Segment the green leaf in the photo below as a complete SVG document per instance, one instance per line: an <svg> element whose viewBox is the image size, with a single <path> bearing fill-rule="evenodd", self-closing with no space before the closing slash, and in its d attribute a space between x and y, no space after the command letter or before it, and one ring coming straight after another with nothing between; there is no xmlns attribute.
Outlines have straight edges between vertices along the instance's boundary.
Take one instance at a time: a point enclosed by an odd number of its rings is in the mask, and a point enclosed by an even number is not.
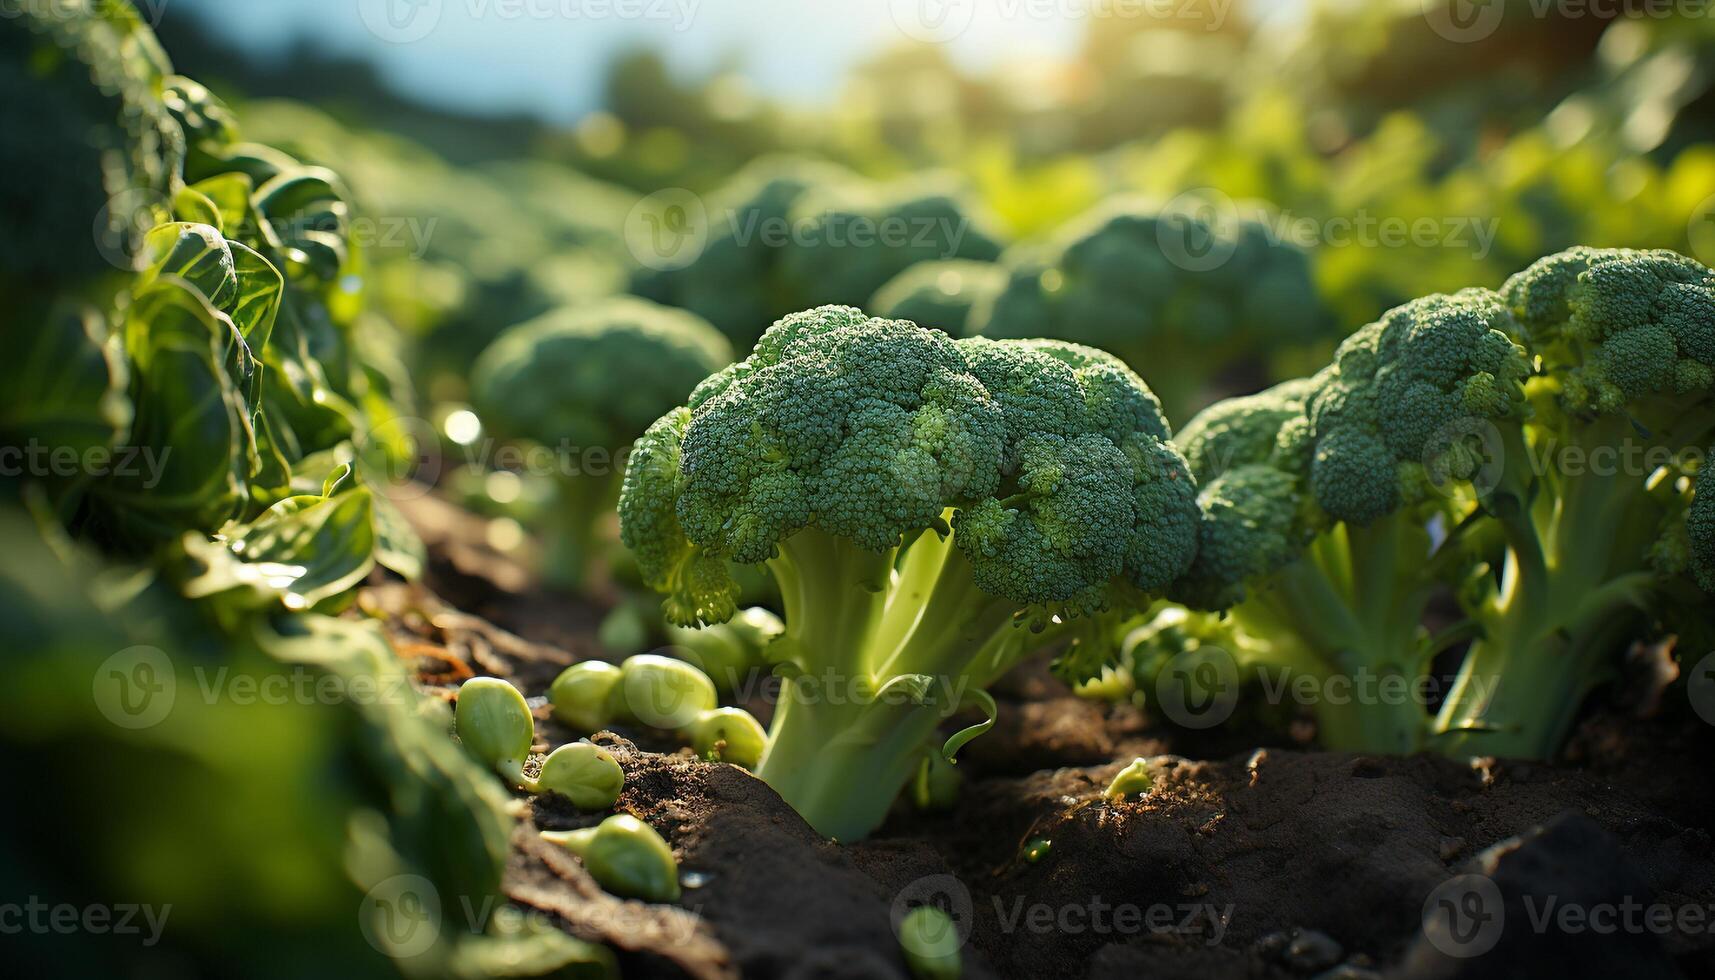
<svg viewBox="0 0 1715 980"><path fill-rule="evenodd" d="M368 576L374 564L375 541L371 495L367 489L360 488L330 496L296 496L280 501L248 525L229 525L215 540L188 535L183 544L186 554L202 568L184 583L183 590L191 599L236 593L235 599L247 606L277 601L289 610L333 607Z"/></svg>
<svg viewBox="0 0 1715 980"><path fill-rule="evenodd" d="M213 530L241 514L248 499L248 481L258 462L250 405L228 365L255 365L234 323L211 305L202 291L178 277L160 277L134 296L125 312L125 348L132 358L130 393L136 412L129 443L158 466L153 470L117 472L95 487L120 537L135 541L164 540L183 530Z"/></svg>
<svg viewBox="0 0 1715 980"><path fill-rule="evenodd" d="M948 762L954 762L956 754L964 745L992 729L997 719L998 709L993 697L987 692L980 689L975 689L960 700L960 707L974 705L982 709L986 715L984 721L961 730L950 737L942 748L942 753Z"/></svg>
<svg viewBox="0 0 1715 980"><path fill-rule="evenodd" d="M54 310L42 322L14 335L21 345L0 361L0 389L8 394L0 406L0 444L28 451L33 445L52 452L63 448L75 452L81 461L94 462L90 451L114 446L130 426L133 408L126 394L127 369L117 337L111 335L104 319L92 309L71 307Z"/></svg>

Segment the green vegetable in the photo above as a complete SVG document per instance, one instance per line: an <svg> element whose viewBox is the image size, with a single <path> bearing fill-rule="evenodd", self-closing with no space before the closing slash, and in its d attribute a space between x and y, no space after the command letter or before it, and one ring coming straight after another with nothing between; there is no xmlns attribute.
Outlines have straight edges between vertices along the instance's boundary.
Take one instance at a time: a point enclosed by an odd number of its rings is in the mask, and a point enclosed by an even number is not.
<svg viewBox="0 0 1715 980"><path fill-rule="evenodd" d="M505 331L476 362L471 377L473 397L482 420L500 437L548 450L559 494L550 537L549 578L555 585L581 588L604 543L604 524L611 516L623 473L624 450L656 417L684 400L698 383L733 360L731 348L720 334L696 315L627 296L553 312Z"/></svg>
<svg viewBox="0 0 1715 980"><path fill-rule="evenodd" d="M758 772L822 834L856 840L874 828L917 768L923 744L963 704L994 708L984 688L1024 655L1076 635L1095 636L1098 616L1137 608L1190 567L1199 523L1194 485L1145 384L1121 363L1097 351L1060 343L959 340L905 322L871 319L852 308L826 307L787 317L768 329L749 358L704 382L684 407L659 420L634 448L620 505L623 537L648 584L664 594L667 619L683 625L727 622L736 612L737 587L728 564L766 564L784 595L786 632L766 649L785 683ZM988 727L986 723L947 740L946 755Z"/></svg>
<svg viewBox="0 0 1715 980"><path fill-rule="evenodd" d="M698 668L677 659L653 654L644 654L628 658L621 666L619 682L610 696L609 705L616 717L664 730L678 730L688 728L705 712L718 706L718 697L712 682Z"/></svg>
<svg viewBox="0 0 1715 980"><path fill-rule="evenodd" d="M537 790L561 794L582 810L597 810L609 808L617 801L624 784L624 775L618 763L609 752L588 742L582 741L563 745L549 753L536 780Z"/></svg>
<svg viewBox="0 0 1715 980"><path fill-rule="evenodd" d="M765 746L766 734L759 722L748 712L738 708L723 707L701 713L690 727L692 745L699 758L726 762L748 769L754 769Z"/></svg>
<svg viewBox="0 0 1715 980"><path fill-rule="evenodd" d="M1587 694L1611 675L1619 649L1664 627L1701 636L1708 594L1699 587L1699 554L1709 554L1711 525L1697 497L1703 451L1715 437L1715 277L1702 265L1674 253L1576 249L1544 259L1509 281L1500 295L1479 289L1413 301L1353 335L1316 377L1210 407L1178 439L1200 481L1204 524L1196 563L1169 593L1194 608L1226 611L1223 618L1176 615L1147 632L1131 659L1146 692L1152 671L1195 649L1213 651L1242 668L1279 669L1323 682L1314 707L1324 745L1353 750L1545 757L1558 747ZM1433 719L1425 712L1431 659L1468 641L1454 685ZM1454 593L1465 616L1432 635L1423 627L1429 602L1442 589ZM1336 697L1335 680L1350 680L1358 696Z"/></svg>
<svg viewBox="0 0 1715 980"><path fill-rule="evenodd" d="M1113 801L1122 802L1149 794L1153 787L1153 777L1145 759L1137 758L1116 774L1104 792L1104 796Z"/></svg>
<svg viewBox="0 0 1715 980"><path fill-rule="evenodd" d="M1500 430L1507 459L1546 460L1547 466L1509 466L1489 504L1502 546L1488 555L1488 571L1464 597L1477 632L1437 721L1448 753L1546 758L1559 746L1586 694L1613 673L1618 653L1660 621L1689 630L1701 630L1709 603L1691 556L1710 553L1712 528L1695 497L1692 469L1715 437L1715 274L1698 262L1671 252L1576 249L1543 259L1507 281L1502 294L1542 366L1530 389L1535 413L1525 424Z"/></svg>
<svg viewBox="0 0 1715 980"><path fill-rule="evenodd" d="M497 772L513 786L524 787L530 783L522 772L534 739L534 724L523 695L509 683L493 677L477 677L464 682L459 689L455 714L455 729L461 741L475 758Z"/></svg>
<svg viewBox="0 0 1715 980"><path fill-rule="evenodd" d="M1103 205L1067 225L1049 246L1021 245L1005 257L1010 279L998 297L978 310L969 332L996 339L1050 337L1107 350L1149 377L1170 419L1184 419L1207 402L1219 383L1216 373L1235 362L1300 350L1331 340L1332 318L1318 297L1307 252L1279 239L1264 221L1235 215L1229 226L1194 214L1165 213L1134 201L1122 200Z"/></svg>
<svg viewBox="0 0 1715 980"><path fill-rule="evenodd" d="M741 350L753 346L765 325L789 313L827 303L863 304L894 276L919 263L947 258L991 262L1001 253L997 238L957 189L938 177L904 179L888 183L871 182L825 162L766 157L749 165L709 201L709 238L691 263L681 268L645 271L632 286L639 294L705 316Z"/></svg>
<svg viewBox="0 0 1715 980"><path fill-rule="evenodd" d="M587 870L604 889L616 895L663 903L677 902L681 894L677 863L665 841L648 825L629 815L614 815L596 827L564 832L543 832L542 838L566 847L581 858Z"/></svg>
<svg viewBox="0 0 1715 980"><path fill-rule="evenodd" d="M899 923L898 934L902 952L913 975L920 980L955 980L962 975L962 940L952 919L940 909L925 905L912 909Z"/></svg>
<svg viewBox="0 0 1715 980"><path fill-rule="evenodd" d="M669 625L668 630L676 655L699 668L723 691L732 691L754 671L767 663L766 647L784 633L785 628L778 616L765 608L752 607L741 610L731 621L699 628Z"/></svg>
<svg viewBox="0 0 1715 980"><path fill-rule="evenodd" d="M1227 611L1220 622L1182 621L1203 645L1222 652L1236 665L1313 678L1324 692L1346 682L1402 692L1395 697L1318 697L1314 705L1322 743L1331 748L1408 753L1424 747L1431 731L1426 706L1410 695L1447 637L1427 635L1421 623L1432 596L1465 566L1458 547L1434 548L1430 524L1455 527L1474 507L1470 479L1483 480L1482 458L1465 436L1515 422L1526 413L1522 384L1531 367L1524 351L1511 337L1513 321L1493 293L1470 291L1413 301L1360 330L1341 345L1333 364L1308 380L1285 383L1259 395L1216 403L1188 424L1177 439L1202 485L1198 500L1205 514L1197 560L1169 594L1195 608ZM1156 632L1157 644L1178 644L1184 628Z"/></svg>
<svg viewBox="0 0 1715 980"><path fill-rule="evenodd" d="M600 661L584 661L567 668L552 683L549 694L553 714L559 720L580 733L589 734L606 729L613 722L610 701L615 697L622 675L620 667Z"/></svg>

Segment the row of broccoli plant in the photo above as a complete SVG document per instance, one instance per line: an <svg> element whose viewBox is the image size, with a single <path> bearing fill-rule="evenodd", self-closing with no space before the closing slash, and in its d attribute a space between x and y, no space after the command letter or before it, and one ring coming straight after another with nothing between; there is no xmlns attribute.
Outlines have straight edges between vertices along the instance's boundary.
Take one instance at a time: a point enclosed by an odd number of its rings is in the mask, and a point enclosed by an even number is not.
<svg viewBox="0 0 1715 980"><path fill-rule="evenodd" d="M785 682L757 772L821 832L846 840L871 832L930 750L946 762L986 721L934 744L939 725L962 708L994 709L983 688L1032 650L1063 647L1056 667L1073 683L1096 680L1108 665L1110 624L1167 596L1181 603L1152 644L1219 643L1241 661L1324 679L1363 675L1418 685L1436 654L1470 644L1439 719L1408 698L1323 699L1317 706L1321 737L1331 748L1541 756L1555 749L1583 696L1614 662L1615 646L1656 626L1696 629L1703 586L1715 585L1715 522L1692 494L1701 451L1712 439L1709 391L1715 359L1715 281L1707 269L1675 253L1577 250L1543 260L1496 292L1476 290L1412 301L1352 335L1315 376L1209 407L1173 442L1150 388L1116 357L1062 341L968 339L835 306L787 316L766 331L749 357L711 377L637 442L619 505L623 537L674 624L723 624L738 608L735 566L764 565L784 597L784 632L764 650ZM1433 597L1451 587L1464 601L1465 619L1428 632ZM1572 446L1591 454L1591 476L1551 456ZM1148 643L1131 653L1137 665L1155 663ZM1603 451L1638 454L1607 468Z"/></svg>
<svg viewBox="0 0 1715 980"><path fill-rule="evenodd" d="M1369 678L1369 698L1318 698L1313 706L1324 745L1352 750L1547 757L1560 745L1585 697L1613 673L1619 651L1632 640L1672 632L1695 645L1708 637L1707 589L1715 588L1715 505L1693 493L1715 430L1715 280L1708 269L1675 253L1576 249L1543 259L1495 291L1475 290L1412 301L1355 333L1317 375L1209 407L1176 440L1199 481L1204 520L1197 562L1167 593L1180 602L1134 635L1127 667L1146 694L1159 690L1162 668L1221 655L1245 672L1271 669L1316 680ZM1455 681L1438 706L1430 680L1436 656L1463 649ZM1424 624L1437 594L1455 599L1457 611L1432 633Z"/></svg>
<svg viewBox="0 0 1715 980"><path fill-rule="evenodd" d="M0 272L8 307L0 447L14 463L0 502L0 625L25 705L0 721L7 753L50 808L10 808L13 849L68 835L81 843L52 857L11 853L0 876L18 894L142 897L176 912L162 954L175 963L245 962L263 970L464 976L615 972L611 952L536 923L462 920L460 902L497 902L512 823L501 788L447 738L454 720L443 704L420 696L378 626L339 614L377 563L409 576L421 566L420 546L373 487L373 475L410 451L384 434L398 409L385 326L363 313L364 259L352 236L350 197L335 175L239 138L232 114L202 86L177 75L135 9L120 0L99 3L27 5L0 28L0 74L9 84L0 124L29 138L3 141L8 212L20 221L4 239L27 252ZM387 916L415 900L428 943L406 943ZM111 972L122 950L84 943L70 954L92 972ZM66 964L66 945L36 936L28 956ZM82 766L62 765L68 738L89 748ZM213 891L204 872L212 859L226 875ZM124 835L106 817L118 807L126 813Z"/></svg>

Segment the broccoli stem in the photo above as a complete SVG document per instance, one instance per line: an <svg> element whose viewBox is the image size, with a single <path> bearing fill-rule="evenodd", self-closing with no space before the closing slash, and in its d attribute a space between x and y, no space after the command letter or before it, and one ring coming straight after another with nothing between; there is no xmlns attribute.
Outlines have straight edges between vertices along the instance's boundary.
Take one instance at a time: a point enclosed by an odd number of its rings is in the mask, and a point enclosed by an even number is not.
<svg viewBox="0 0 1715 980"><path fill-rule="evenodd" d="M619 481L615 478L579 474L562 477L557 484L553 515L548 523L550 532L545 548L543 578L550 586L571 591L583 591L591 584L598 558L610 542L607 525L619 493Z"/></svg>
<svg viewBox="0 0 1715 980"><path fill-rule="evenodd" d="M1634 431L1625 416L1608 416L1580 426L1568 446L1580 455L1560 455L1560 466L1546 466L1529 507L1516 498L1491 502L1506 543L1506 556L1495 591L1474 613L1482 633L1472 642L1436 722L1435 748L1450 755L1547 758L1562 741L1585 697L1606 678L1611 660L1648 608L1659 583L1648 565L1648 548L1637 543L1653 541L1661 516L1643 489L1647 473L1628 472L1624 464L1598 464L1594 449L1620 446ZM1590 461L1586 473L1568 468L1579 460Z"/></svg>
<svg viewBox="0 0 1715 980"><path fill-rule="evenodd" d="M1425 651L1420 624L1435 582L1423 572L1430 553L1430 538L1421 523L1398 513L1367 526L1339 525L1319 536L1300 559L1279 572L1232 611L1239 625L1271 646L1268 660L1317 678L1321 686L1313 705L1323 746L1332 750L1410 753L1421 749L1430 719L1413 686L1422 673Z"/></svg>
<svg viewBox="0 0 1715 980"><path fill-rule="evenodd" d="M785 615L785 633L774 645L773 658L790 662L803 674L817 669L843 682L867 676L865 659L872 633L876 630L886 603L896 551L872 552L815 528L804 528L779 545L776 556L765 563L780 586Z"/></svg>
<svg viewBox="0 0 1715 980"><path fill-rule="evenodd" d="M1013 634L1030 635L1012 624L1013 606L977 590L969 564L948 537L926 533L907 548L894 578L891 553L878 556L819 531L802 531L790 538L769 566L779 581L786 606L785 658L797 666L784 678L766 749L755 771L820 833L841 840L857 840L878 826L921 762L924 747L972 689L979 689L1026 650ZM867 582L876 589L852 587L852 581Z"/></svg>

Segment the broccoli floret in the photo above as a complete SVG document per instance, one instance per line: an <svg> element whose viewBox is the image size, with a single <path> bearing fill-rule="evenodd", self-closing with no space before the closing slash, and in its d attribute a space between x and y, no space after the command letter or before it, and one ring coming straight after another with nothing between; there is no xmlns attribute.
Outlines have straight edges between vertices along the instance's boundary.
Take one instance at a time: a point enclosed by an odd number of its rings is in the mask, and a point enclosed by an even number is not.
<svg viewBox="0 0 1715 980"><path fill-rule="evenodd" d="M1524 349L1509 337L1514 322L1497 295L1483 290L1467 290L1453 296L1432 296L1400 306L1346 339L1337 350L1332 368L1307 402L1311 451L1310 487L1318 505L1335 519L1365 525L1421 498L1430 487L1473 478L1481 464L1479 443L1496 421L1518 417L1524 410L1523 382L1532 370Z"/></svg>
<svg viewBox="0 0 1715 980"><path fill-rule="evenodd" d="M1292 244L1276 240L1266 225L1254 218L1240 218L1227 227L1191 215L1165 214L1144 203L1126 201L1104 206L1074 222L1052 243L1017 247L1003 260L1010 277L999 297L973 314L971 332L994 338L1052 337L1108 350L1151 379L1173 419L1185 418L1207 403L1220 371L1247 358L1266 358L1331 339L1332 318L1317 296L1307 253Z"/></svg>
<svg viewBox="0 0 1715 980"><path fill-rule="evenodd" d="M1664 393L1689 395L1707 391L1715 381L1715 276L1698 262L1669 251L1576 248L1539 261L1507 282L1502 291L1540 354L1564 370L1565 401L1571 410L1603 413L1623 412L1648 396Z"/></svg>
<svg viewBox="0 0 1715 980"><path fill-rule="evenodd" d="M1699 263L1673 253L1578 248L1543 259L1507 282L1503 293L1542 367L1528 388L1534 413L1522 426L1502 428L1504 452L1533 460L1521 481L1505 481L1488 504L1502 541L1489 558L1491 571L1467 602L1479 630L1438 720L1442 747L1455 754L1547 757L1558 747L1585 696L1609 675L1621 649L1688 604L1707 604L1697 589L1700 548L1708 555L1708 504L1694 495L1686 467L1715 437L1715 408L1707 378L1715 326L1715 278Z"/></svg>
<svg viewBox="0 0 1715 980"><path fill-rule="evenodd" d="M478 360L472 372L472 393L481 419L498 437L548 450L543 459L552 459L559 503L548 563L549 578L558 586L581 587L604 539L603 525L613 510L623 474L625 449L662 413L686 399L699 383L731 362L731 349L720 333L696 315L628 297L618 297L586 306L561 310L506 330Z"/></svg>
<svg viewBox="0 0 1715 980"><path fill-rule="evenodd" d="M906 320L945 331L955 336L967 336L973 310L990 306L1008 281L1004 268L996 263L954 259L921 262L900 273L877 291L866 309L875 316Z"/></svg>
<svg viewBox="0 0 1715 980"><path fill-rule="evenodd" d="M1099 351L1053 342L962 340L904 321L869 318L854 308L830 306L787 316L768 329L749 358L704 381L688 402L652 425L632 454L620 503L622 533L649 585L666 594L666 615L679 624L722 622L733 615L737 589L726 563L765 564L781 587L786 632L766 649L786 681L758 773L824 834L850 840L872 831L918 765L925 741L960 704L992 704L981 690L1026 652L1056 642L1074 622L1116 610L1133 609L1190 567L1200 523L1193 482L1146 385L1124 365ZM948 755L972 733L949 740Z"/></svg>

